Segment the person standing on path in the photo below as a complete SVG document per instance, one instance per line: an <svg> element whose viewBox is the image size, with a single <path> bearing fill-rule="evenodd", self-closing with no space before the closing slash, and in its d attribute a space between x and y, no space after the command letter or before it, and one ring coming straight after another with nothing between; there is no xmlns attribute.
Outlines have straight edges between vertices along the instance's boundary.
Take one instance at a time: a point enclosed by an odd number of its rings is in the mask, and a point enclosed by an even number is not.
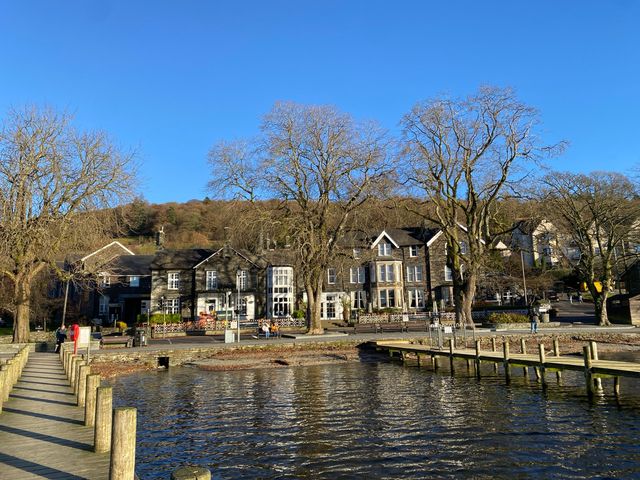
<svg viewBox="0 0 640 480"><path fill-rule="evenodd" d="M533 334L538 332L538 330L539 316L536 308L532 305L530 305L529 310L529 315L531 327L530 328L530 332Z"/></svg>

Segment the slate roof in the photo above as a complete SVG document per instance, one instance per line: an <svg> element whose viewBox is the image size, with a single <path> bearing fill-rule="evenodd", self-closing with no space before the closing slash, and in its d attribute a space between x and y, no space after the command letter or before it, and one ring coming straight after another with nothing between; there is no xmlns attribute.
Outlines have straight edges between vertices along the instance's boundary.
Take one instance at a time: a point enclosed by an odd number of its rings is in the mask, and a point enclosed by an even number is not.
<svg viewBox="0 0 640 480"><path fill-rule="evenodd" d="M151 263L151 269L156 270L179 269L188 269L192 268L199 263L213 254L217 250L196 248L194 249L164 250L156 252L155 257Z"/></svg>
<svg viewBox="0 0 640 480"><path fill-rule="evenodd" d="M155 257L154 255L122 255L111 260L104 268L111 273L118 275L138 275L142 276L151 274L151 264Z"/></svg>

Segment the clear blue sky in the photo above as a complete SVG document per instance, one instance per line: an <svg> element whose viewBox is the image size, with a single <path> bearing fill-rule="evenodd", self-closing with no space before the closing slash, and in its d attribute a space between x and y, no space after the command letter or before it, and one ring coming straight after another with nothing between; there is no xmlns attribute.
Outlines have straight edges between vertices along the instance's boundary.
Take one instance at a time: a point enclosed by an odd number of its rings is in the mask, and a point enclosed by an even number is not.
<svg viewBox="0 0 640 480"><path fill-rule="evenodd" d="M438 94L467 95L483 84L514 87L522 100L540 109L547 142L567 139L571 146L552 166L577 172L601 169L627 171L640 163L640 26L640 3L632 0L444 1L322 1L106 0L0 0L0 116L12 105L44 104L74 112L79 128L108 130L122 145L138 148L142 165L142 195L152 203L205 198L208 175L206 153L216 141L255 134L261 118L277 100L333 104L361 119L376 119L390 130L396 129L399 119L415 102Z"/></svg>

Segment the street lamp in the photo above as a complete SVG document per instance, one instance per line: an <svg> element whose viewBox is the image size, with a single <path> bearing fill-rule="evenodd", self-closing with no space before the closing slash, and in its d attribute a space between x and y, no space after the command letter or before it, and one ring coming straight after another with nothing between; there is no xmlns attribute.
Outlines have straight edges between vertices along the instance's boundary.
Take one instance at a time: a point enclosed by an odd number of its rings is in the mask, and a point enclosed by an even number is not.
<svg viewBox="0 0 640 480"><path fill-rule="evenodd" d="M236 314L237 328L237 342L240 343L240 286L241 270L237 270L236 275L236 285L237 291L236 306L237 316Z"/></svg>

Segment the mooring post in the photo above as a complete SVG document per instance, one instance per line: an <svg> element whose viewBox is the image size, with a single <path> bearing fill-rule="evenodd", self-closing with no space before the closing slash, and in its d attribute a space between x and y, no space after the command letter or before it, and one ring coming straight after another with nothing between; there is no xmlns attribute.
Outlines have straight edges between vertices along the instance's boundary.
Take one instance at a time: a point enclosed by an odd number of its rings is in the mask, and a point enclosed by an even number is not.
<svg viewBox="0 0 640 480"><path fill-rule="evenodd" d="M510 355L509 350L509 344L507 340L503 336L503 350L504 362L505 377L508 384L510 381L510 372L509 359Z"/></svg>
<svg viewBox="0 0 640 480"><path fill-rule="evenodd" d="M480 340L475 340L475 357L476 355L475 363L477 379L481 377L480 368Z"/></svg>
<svg viewBox="0 0 640 480"><path fill-rule="evenodd" d="M416 353L416 357L418 366L420 367L421 365L421 355L418 353Z"/></svg>
<svg viewBox="0 0 640 480"><path fill-rule="evenodd" d="M450 367L452 374L454 371L454 358L453 354L454 350L454 341L451 337L449 340L449 353L450 363Z"/></svg>
<svg viewBox="0 0 640 480"><path fill-rule="evenodd" d="M109 386L97 388L96 395L96 409L94 435L94 451L97 453L104 453L109 451L111 447L112 423L112 394L113 388Z"/></svg>
<svg viewBox="0 0 640 480"><path fill-rule="evenodd" d="M496 341L496 340L495 336L492 336L491 339L491 344L492 352L497 352ZM493 364L494 372L497 372L498 368L498 363L494 361Z"/></svg>
<svg viewBox="0 0 640 480"><path fill-rule="evenodd" d="M560 357L560 352L559 341L557 337L556 336L553 340L553 352L555 357ZM562 378L562 374L561 370L558 369L556 372L557 381L560 382Z"/></svg>
<svg viewBox="0 0 640 480"><path fill-rule="evenodd" d="M87 377L90 373L90 366L84 365L80 367L78 376L77 387L77 405L81 407L85 407L86 391L86 381Z"/></svg>
<svg viewBox="0 0 640 480"><path fill-rule="evenodd" d="M590 347L588 346L583 346L584 367L584 371L588 396L593 396L594 391L594 387L592 375L592 361Z"/></svg>
<svg viewBox="0 0 640 480"><path fill-rule="evenodd" d="M620 394L620 378L619 376L615 376L614 379L614 384L613 386L614 394L617 398Z"/></svg>
<svg viewBox="0 0 640 480"><path fill-rule="evenodd" d="M96 374L89 374L86 379L85 409L85 426L89 426L93 427L95 423L96 392L97 389L100 385L100 375Z"/></svg>
<svg viewBox="0 0 640 480"><path fill-rule="evenodd" d="M545 348L544 344L540 343L539 346L540 371L540 373L541 381L544 389L548 385L546 384L545 373L545 367L546 357Z"/></svg>
<svg viewBox="0 0 640 480"><path fill-rule="evenodd" d="M590 341L589 344L591 352L591 358L596 361L600 358L598 358L598 354L597 343L594 341ZM603 390L602 386L602 382L601 378L594 378L594 386L596 391L601 391Z"/></svg>
<svg viewBox="0 0 640 480"><path fill-rule="evenodd" d="M528 354L527 353L526 341L524 337L520 337L520 343L521 353L524 355ZM528 369L525 365L523 368L523 373L525 377L528 377Z"/></svg>
<svg viewBox="0 0 640 480"><path fill-rule="evenodd" d="M112 438L109 478L111 480L133 480L135 477L135 460L136 438L136 409L131 407L122 407L114 409L113 417Z"/></svg>
<svg viewBox="0 0 640 480"><path fill-rule="evenodd" d="M436 371L438 370L438 359L437 355L433 354L431 356L433 370Z"/></svg>

